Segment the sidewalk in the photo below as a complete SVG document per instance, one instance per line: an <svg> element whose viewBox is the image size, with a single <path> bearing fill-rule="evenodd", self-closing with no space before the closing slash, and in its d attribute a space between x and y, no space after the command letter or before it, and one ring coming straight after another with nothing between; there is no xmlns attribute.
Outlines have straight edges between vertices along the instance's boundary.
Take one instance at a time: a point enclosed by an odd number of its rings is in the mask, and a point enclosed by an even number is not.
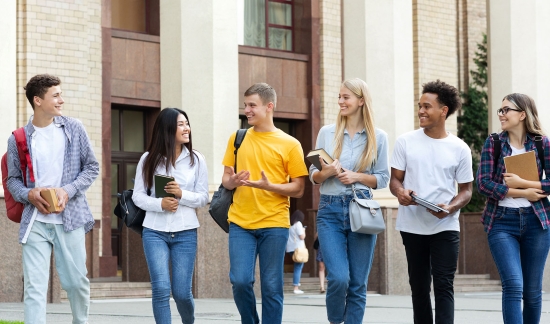
<svg viewBox="0 0 550 324"><path fill-rule="evenodd" d="M91 300L89 324L137 324L154 323L150 299L112 299L110 300ZM460 324L483 323L483 324L502 323L501 310L501 298L500 293L462 293L455 295L455 323ZM367 295L367 307L363 323L412 323L412 312L410 296L382 295ZM327 323L324 295L308 294L297 296L291 294L285 296L285 305L283 319L283 323ZM232 299L196 299L195 324L223 324L240 323L238 312ZM72 318L69 305L66 301L60 304L49 304L47 311L47 323L70 323ZM23 303L0 303L0 319L7 320L23 320ZM550 323L550 294L546 292L543 296L543 305L541 323ZM174 324L180 322L174 302L171 306ZM261 305L257 306L261 312Z"/></svg>

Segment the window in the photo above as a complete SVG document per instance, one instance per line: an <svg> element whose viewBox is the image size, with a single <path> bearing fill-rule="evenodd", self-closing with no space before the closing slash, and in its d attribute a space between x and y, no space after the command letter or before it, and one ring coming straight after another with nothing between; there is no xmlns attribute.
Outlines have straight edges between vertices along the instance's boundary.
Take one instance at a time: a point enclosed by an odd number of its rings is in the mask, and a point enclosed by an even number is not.
<svg viewBox="0 0 550 324"><path fill-rule="evenodd" d="M111 5L111 20L112 28L154 35L160 35L160 13L159 0L112 0Z"/></svg>
<svg viewBox="0 0 550 324"><path fill-rule="evenodd" d="M258 47L266 47L272 49L291 51L293 50L293 25L292 21L293 13L293 0L239 0L239 24L239 44L242 45Z"/></svg>

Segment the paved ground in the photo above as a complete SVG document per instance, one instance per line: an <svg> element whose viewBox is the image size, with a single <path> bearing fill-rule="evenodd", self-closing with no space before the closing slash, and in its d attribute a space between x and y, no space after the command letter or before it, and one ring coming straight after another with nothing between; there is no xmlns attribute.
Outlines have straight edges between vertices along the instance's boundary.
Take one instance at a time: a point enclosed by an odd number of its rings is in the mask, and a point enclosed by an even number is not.
<svg viewBox="0 0 550 324"><path fill-rule="evenodd" d="M150 299L113 300L93 300L90 309L90 324L135 324L154 323ZM484 323L482 324L502 323L501 310L501 298L500 293L462 293L455 296L456 302L455 323L461 324ZM368 295L366 313L363 323L412 323L412 315L410 296L380 295ZM327 323L324 295L307 294L298 296L286 294L283 320L284 324L297 323ZM232 299L196 299L196 324L203 324L240 323L239 315ZM70 323L72 319L68 303L48 305L47 323ZM0 319L7 320L23 320L23 305L19 303L0 303ZM541 323L550 323L550 294L546 292L543 296L543 305ZM172 301L173 323L181 323L174 304Z"/></svg>

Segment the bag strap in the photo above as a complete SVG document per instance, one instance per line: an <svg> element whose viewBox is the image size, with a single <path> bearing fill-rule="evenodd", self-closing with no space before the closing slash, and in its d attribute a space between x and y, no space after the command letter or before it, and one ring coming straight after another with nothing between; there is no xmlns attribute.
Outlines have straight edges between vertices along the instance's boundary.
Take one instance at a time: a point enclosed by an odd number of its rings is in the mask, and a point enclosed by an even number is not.
<svg viewBox="0 0 550 324"><path fill-rule="evenodd" d="M542 170L544 173L545 175L545 157L542 139L542 136L538 135L536 136L535 137L535 143L539 160L541 165Z"/></svg>
<svg viewBox="0 0 550 324"><path fill-rule="evenodd" d="M352 184L352 189L354 196L355 199L359 199L357 195L357 191L359 191L363 197L363 199L372 200L372 198L367 198L363 192L356 189L355 184ZM372 189L369 187L367 187L371 194L372 197Z"/></svg>
<svg viewBox="0 0 550 324"><path fill-rule="evenodd" d="M236 174L237 170L237 152L241 145L246 135L247 131L247 129L240 129L238 130L237 130L234 142L234 148L235 148L234 152L235 158L234 171Z"/></svg>
<svg viewBox="0 0 550 324"><path fill-rule="evenodd" d="M16 141L16 146L17 146L20 163L20 166L23 176L24 183L26 187L26 171L28 166L30 179L33 182L35 182L33 168L31 159L27 143L25 131L24 127L16 129L13 133Z"/></svg>
<svg viewBox="0 0 550 324"><path fill-rule="evenodd" d="M499 134L495 133L492 133L491 136L493 139L494 146L493 159L493 171L492 178L494 179L499 158L500 158L501 150L501 143L500 139Z"/></svg>

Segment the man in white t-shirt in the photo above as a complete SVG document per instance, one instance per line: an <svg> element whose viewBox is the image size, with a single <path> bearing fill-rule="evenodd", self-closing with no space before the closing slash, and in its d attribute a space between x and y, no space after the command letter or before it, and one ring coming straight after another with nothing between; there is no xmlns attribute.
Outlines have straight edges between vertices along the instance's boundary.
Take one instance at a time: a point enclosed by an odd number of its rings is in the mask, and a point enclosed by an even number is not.
<svg viewBox="0 0 550 324"><path fill-rule="evenodd" d="M24 282L24 309L25 323L46 323L46 299L52 250L54 251L55 262L62 288L67 291L67 296L70 303L74 324L82 324L87 323L89 308L90 285L87 277L85 239L85 233L91 230L94 224L93 216L87 202L85 193L99 174L99 163L95 157L91 143L81 122L76 119L63 116L62 111L64 102L58 77L46 74L33 76L25 87L27 98L35 113L24 128L26 139L32 162L32 169L27 168L25 182L20 166L16 143L13 134L8 140L8 177L6 183L9 190L15 200L23 203L24 207L19 232L19 241L22 245L22 251ZM58 200L59 211L54 213L48 211L49 204L39 193L46 188L54 189Z"/></svg>
<svg viewBox="0 0 550 324"><path fill-rule="evenodd" d="M411 287L414 317L414 323L433 323L433 317L430 296L430 286L433 275L435 302L435 323L454 323L454 294L453 283L457 265L459 246L459 210L471 200L473 175L470 148L460 139L445 130L445 119L460 107L461 103L458 90L454 87L438 80L424 84L418 112L420 129L404 134L397 139L390 164L391 168L390 191L398 198L399 206L396 227L401 233L408 263L409 282ZM435 212L418 205L412 200L411 193L438 205L449 212ZM457 183L459 191L457 195L456 190Z"/></svg>

